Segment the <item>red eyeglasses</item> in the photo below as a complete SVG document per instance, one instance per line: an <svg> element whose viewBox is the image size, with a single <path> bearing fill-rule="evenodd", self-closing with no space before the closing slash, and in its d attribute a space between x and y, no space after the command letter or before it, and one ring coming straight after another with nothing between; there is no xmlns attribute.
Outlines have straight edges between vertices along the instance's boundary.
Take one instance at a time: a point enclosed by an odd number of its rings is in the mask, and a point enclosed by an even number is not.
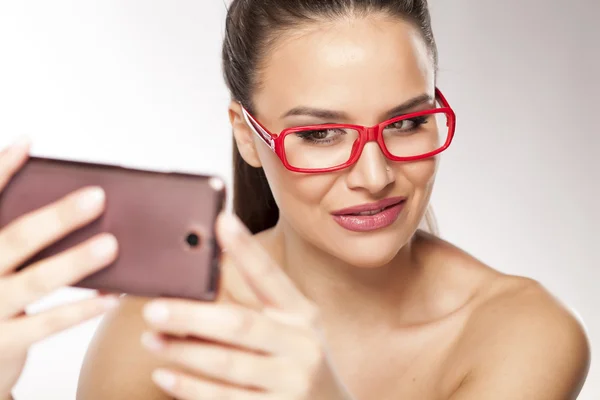
<svg viewBox="0 0 600 400"><path fill-rule="evenodd" d="M242 112L248 125L277 155L288 170L304 173L319 173L336 171L353 165L359 158L366 143L372 141L377 142L384 155L391 161L414 161L432 157L448 148L452 141L455 130L455 114L440 90L436 88L436 97L442 107L407 114L393 118L371 127L348 124L323 124L288 128L277 134L271 133L261 124L242 106Z"/></svg>

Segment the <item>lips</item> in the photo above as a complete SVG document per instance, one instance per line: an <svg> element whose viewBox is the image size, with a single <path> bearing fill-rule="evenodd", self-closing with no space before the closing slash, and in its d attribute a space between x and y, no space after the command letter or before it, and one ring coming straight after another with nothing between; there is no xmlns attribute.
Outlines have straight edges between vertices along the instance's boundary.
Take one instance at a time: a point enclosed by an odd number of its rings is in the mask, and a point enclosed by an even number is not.
<svg viewBox="0 0 600 400"><path fill-rule="evenodd" d="M405 201L407 199L404 197L393 197L384 199L374 203L365 204L346 208L336 211L332 212L332 215L336 216L351 215L373 215L386 209L397 205Z"/></svg>
<svg viewBox="0 0 600 400"><path fill-rule="evenodd" d="M403 209L406 198L402 197L395 197L382 200L378 202L374 203L351 207L336 211L332 214L334 221L338 223L342 228L355 232L367 232L385 228L393 224L399 217Z"/></svg>

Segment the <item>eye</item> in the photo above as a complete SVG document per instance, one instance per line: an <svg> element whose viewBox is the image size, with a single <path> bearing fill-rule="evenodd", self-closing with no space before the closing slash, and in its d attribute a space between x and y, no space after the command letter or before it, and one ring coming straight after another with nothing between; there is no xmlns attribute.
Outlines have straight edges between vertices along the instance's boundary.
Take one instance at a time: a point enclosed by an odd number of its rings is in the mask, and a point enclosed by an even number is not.
<svg viewBox="0 0 600 400"><path fill-rule="evenodd" d="M428 122L428 116L421 116L413 118L401 120L390 124L390 125L386 126L385 130L392 130L404 132L410 132L415 130L424 124Z"/></svg>
<svg viewBox="0 0 600 400"><path fill-rule="evenodd" d="M303 138L310 138L314 140L320 140L325 139L327 138L329 134L329 130L321 130L319 131L309 131L302 134Z"/></svg>
<svg viewBox="0 0 600 400"><path fill-rule="evenodd" d="M342 129L337 129L333 129L311 130L299 132L295 134L304 141L311 143L318 144L329 144L347 133Z"/></svg>

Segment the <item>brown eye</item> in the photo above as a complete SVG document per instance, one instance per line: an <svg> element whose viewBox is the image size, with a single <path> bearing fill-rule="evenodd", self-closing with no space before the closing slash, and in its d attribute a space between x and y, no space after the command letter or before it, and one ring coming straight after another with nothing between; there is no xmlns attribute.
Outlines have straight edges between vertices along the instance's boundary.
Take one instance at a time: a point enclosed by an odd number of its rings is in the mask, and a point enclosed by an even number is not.
<svg viewBox="0 0 600 400"><path fill-rule="evenodd" d="M322 130L315 130L299 132L298 131L297 136L304 140L314 143L321 143L329 141L337 138L345 134L345 131L340 129L324 129Z"/></svg>
<svg viewBox="0 0 600 400"><path fill-rule="evenodd" d="M328 131L323 130L321 131L312 131L310 134L310 136L314 139L325 139L327 136L328 135Z"/></svg>
<svg viewBox="0 0 600 400"><path fill-rule="evenodd" d="M410 120L402 120L392 124L392 127L396 129L410 129L414 126L414 122Z"/></svg>
<svg viewBox="0 0 600 400"><path fill-rule="evenodd" d="M423 116L409 119L401 120L386 126L386 130L396 131L409 132L419 128L422 125L427 123L427 117Z"/></svg>

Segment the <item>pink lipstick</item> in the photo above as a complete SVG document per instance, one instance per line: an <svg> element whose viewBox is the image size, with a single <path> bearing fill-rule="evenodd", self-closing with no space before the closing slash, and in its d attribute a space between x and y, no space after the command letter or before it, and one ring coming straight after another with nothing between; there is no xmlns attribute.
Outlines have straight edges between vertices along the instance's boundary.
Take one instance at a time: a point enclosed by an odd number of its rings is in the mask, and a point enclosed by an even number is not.
<svg viewBox="0 0 600 400"><path fill-rule="evenodd" d="M403 208L406 198L404 197L392 197L376 202L342 209L331 213L335 221L342 227L348 230L358 232L366 232L381 229L391 225L397 220Z"/></svg>

